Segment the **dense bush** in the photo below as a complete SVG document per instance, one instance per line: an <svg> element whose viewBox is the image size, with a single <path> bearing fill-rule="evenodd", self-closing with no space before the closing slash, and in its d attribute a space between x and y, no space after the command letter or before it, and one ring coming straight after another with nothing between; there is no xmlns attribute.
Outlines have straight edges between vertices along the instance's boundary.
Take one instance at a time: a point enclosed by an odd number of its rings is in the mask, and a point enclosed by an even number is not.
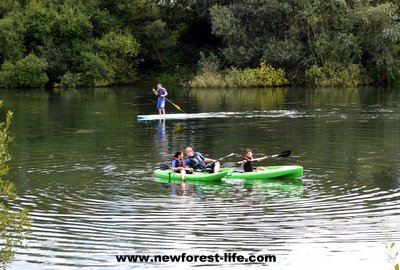
<svg viewBox="0 0 400 270"><path fill-rule="evenodd" d="M199 66L198 76L192 80L191 84L210 85L221 87L244 87L255 85L263 87L286 84L285 74L290 74L290 82L305 83L305 79L319 85L353 85L366 82L357 75L362 70L376 83L393 83L400 79L400 56L399 52L400 32L400 10L396 1L363 1L255 0L165 1L143 0L138 1L126 0L113 1L107 0L1 0L0 5L0 66L4 64L3 77L7 77L12 65L31 54L47 61L46 74L49 79L47 85L64 84L78 85L129 84L143 78L157 77L160 81L186 81L188 71L196 73L196 62ZM36 86L25 83L7 83L7 87ZM256 68L263 59L269 65ZM208 52L207 56L201 53L199 58L200 51ZM330 72L340 72L339 76Z"/></svg>
<svg viewBox="0 0 400 270"><path fill-rule="evenodd" d="M256 70L258 79L258 84L261 86L267 87L272 86L278 86L288 84L288 80L285 77L285 72L282 68L276 69L271 66L271 65L267 64L263 61L262 63L261 61L260 67Z"/></svg>
<svg viewBox="0 0 400 270"><path fill-rule="evenodd" d="M33 54L29 54L28 56L14 63L10 61L6 61L3 65L0 72L0 84L7 88L24 88L28 87L39 88L43 88L48 81L48 78L45 72L47 65L47 61L43 59L38 58Z"/></svg>
<svg viewBox="0 0 400 270"><path fill-rule="evenodd" d="M285 77L285 73L283 69L276 69L262 61L259 68L250 69L252 68L241 69L233 67L222 72L216 71L204 71L200 70L201 73L194 77L189 83L190 86L196 88L240 88L265 87L278 86L288 84L288 81Z"/></svg>
<svg viewBox="0 0 400 270"><path fill-rule="evenodd" d="M354 86L358 85L362 83L361 69L359 65L353 64L345 65L335 62L327 62L321 67L314 65L306 71L306 77L310 83L319 86Z"/></svg>

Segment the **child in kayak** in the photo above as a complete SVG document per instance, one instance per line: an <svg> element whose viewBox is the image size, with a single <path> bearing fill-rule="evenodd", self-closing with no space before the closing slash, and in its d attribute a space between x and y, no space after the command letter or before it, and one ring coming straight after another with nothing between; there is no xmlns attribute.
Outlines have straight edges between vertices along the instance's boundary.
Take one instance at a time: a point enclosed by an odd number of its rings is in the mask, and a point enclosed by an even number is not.
<svg viewBox="0 0 400 270"><path fill-rule="evenodd" d="M183 152L181 151L177 151L173 156L173 158L171 162L171 168L173 171L181 173L181 177L182 181L186 181L186 176L187 172L189 174L193 173L192 169L186 166L186 164L184 160Z"/></svg>
<svg viewBox="0 0 400 270"><path fill-rule="evenodd" d="M256 159L253 158L253 153L251 149L246 149L244 158L242 162L243 171L248 172L263 170L263 168L261 167L253 167L253 162L261 161L267 158L267 156L266 156Z"/></svg>

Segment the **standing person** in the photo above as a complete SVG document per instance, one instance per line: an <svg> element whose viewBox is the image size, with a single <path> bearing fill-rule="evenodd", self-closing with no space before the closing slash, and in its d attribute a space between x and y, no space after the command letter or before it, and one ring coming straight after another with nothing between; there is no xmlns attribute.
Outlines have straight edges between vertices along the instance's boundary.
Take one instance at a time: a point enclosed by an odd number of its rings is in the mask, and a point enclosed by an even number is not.
<svg viewBox="0 0 400 270"><path fill-rule="evenodd" d="M249 172L261 170L263 169L260 167L255 167L254 169L253 164L254 162L261 161L267 158L267 156L256 159L253 158L253 153L251 149L246 149L244 158L242 164L243 168L245 172Z"/></svg>
<svg viewBox="0 0 400 270"><path fill-rule="evenodd" d="M176 172L180 172L182 181L186 181L186 173L190 174L193 173L191 169L188 167L186 165L182 151L177 151L173 156L173 158L171 162L171 169Z"/></svg>
<svg viewBox="0 0 400 270"><path fill-rule="evenodd" d="M218 160L210 159L211 158L206 158L199 152L194 152L194 150L190 147L185 148L185 152L187 156L185 160L185 163L190 167L197 170L204 170L211 169L215 173L219 172L220 166L220 164ZM208 162L212 162L208 164L205 163Z"/></svg>
<svg viewBox="0 0 400 270"><path fill-rule="evenodd" d="M158 83L157 86L157 90L153 89L154 94L157 95L158 99L157 100L157 108L159 112L160 115L165 115L165 98L168 94L165 88L163 88L161 83Z"/></svg>

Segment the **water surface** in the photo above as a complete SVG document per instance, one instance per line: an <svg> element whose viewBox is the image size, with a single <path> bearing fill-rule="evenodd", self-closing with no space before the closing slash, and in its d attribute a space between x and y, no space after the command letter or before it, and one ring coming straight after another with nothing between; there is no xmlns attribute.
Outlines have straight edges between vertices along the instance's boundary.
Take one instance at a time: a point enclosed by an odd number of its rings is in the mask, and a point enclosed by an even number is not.
<svg viewBox="0 0 400 270"><path fill-rule="evenodd" d="M238 90L206 90L168 89L172 100L189 113L224 113L227 117L161 121L136 121L136 115L156 113L154 96L147 87L136 86L128 88L104 88L46 92L38 90L0 92L6 108L15 112L11 131L16 141L9 147L12 156L10 177L16 181L20 204L30 209L33 232L26 241L27 247L19 249L10 269L80 269L183 268L192 266L232 268L243 269L242 263L206 263L190 264L164 263L150 264L117 263L115 255L143 254L166 255L186 253L196 255L235 252L244 255L273 254L278 262L265 264L244 264L249 267L266 267L273 269L338 269L393 269L387 261L385 242L399 242L400 203L400 124L399 91L371 88L343 89L321 89L285 88ZM157 182L151 174L159 164L168 162L174 152L190 145L213 159L235 152L235 156L226 161L239 161L245 148L251 147L256 157L275 154L286 149L293 150L291 157L267 160L263 165L302 165L305 170L303 179L295 181L248 181L228 179L220 183L191 185L184 191L179 185ZM167 104L167 112L177 112L174 107Z"/></svg>

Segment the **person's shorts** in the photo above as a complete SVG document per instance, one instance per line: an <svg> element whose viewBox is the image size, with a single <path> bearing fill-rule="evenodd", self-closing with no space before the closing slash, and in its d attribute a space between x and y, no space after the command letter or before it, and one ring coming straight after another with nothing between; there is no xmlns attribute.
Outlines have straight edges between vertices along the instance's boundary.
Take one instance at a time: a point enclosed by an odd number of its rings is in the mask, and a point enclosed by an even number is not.
<svg viewBox="0 0 400 270"><path fill-rule="evenodd" d="M165 107L165 99L158 99L157 104L157 109L164 109Z"/></svg>
<svg viewBox="0 0 400 270"><path fill-rule="evenodd" d="M215 162L208 164L201 168L200 170L214 170L215 164Z"/></svg>

